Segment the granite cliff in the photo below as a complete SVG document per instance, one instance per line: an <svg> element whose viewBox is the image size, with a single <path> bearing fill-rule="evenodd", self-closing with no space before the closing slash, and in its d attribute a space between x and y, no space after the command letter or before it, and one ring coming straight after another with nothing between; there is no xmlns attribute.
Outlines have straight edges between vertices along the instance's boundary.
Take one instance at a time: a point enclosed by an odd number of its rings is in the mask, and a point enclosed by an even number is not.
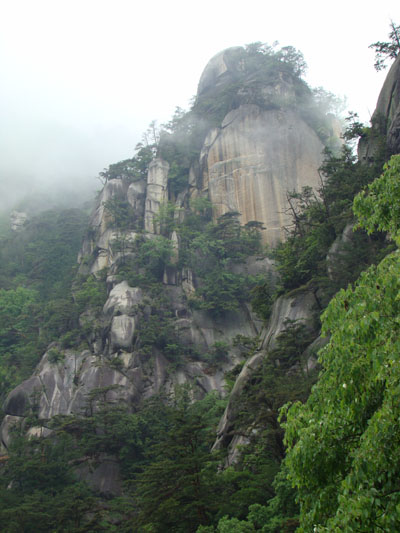
<svg viewBox="0 0 400 533"><path fill-rule="evenodd" d="M100 305L89 301L78 318L85 345L65 348L57 342L50 345L32 376L9 394L4 405L5 416L1 426L2 446L8 448L11 428L34 410L38 424L29 427L28 434L50 434L49 421L56 415L84 414L92 391L106 390L109 402L122 402L128 410L136 410L143 400L163 390L172 391L177 384L192 383L196 399L213 390L226 394L224 373L245 362L235 341L239 337L256 339L257 352L244 366L233 389L232 398L238 397L251 371L265 356L289 320L302 322L311 330L317 302L314 291L305 290L294 296L281 296L274 304L267 324L252 310L248 296L238 296L236 304L217 310L204 304L205 275L201 273L209 259L190 249L192 263L185 261L185 235L178 226L190 218L195 200L209 202L214 222L224 221L217 231L242 231L249 239L255 237L250 224L257 222L261 232L261 241L272 246L284 238L284 226L290 222L286 193L308 187L318 188L321 184L319 172L324 146L335 141L335 124L331 117L323 116L314 104L311 92L283 57L260 76L259 70L251 67L251 57L240 47L221 52L209 62L200 80L195 106L197 120L201 119L202 135L199 149L191 159L184 185L173 191L171 177L175 163L162 156L162 149L153 151L151 160L142 174L128 177L122 172L108 177L98 197L78 259L80 279L86 279L86 288L101 287L104 295ZM245 254L227 255L221 260L228 280L268 279L272 289L277 279L273 260L249 248ZM98 465L87 479L104 492L119 492L119 466L111 460ZM232 420L235 416L230 403L221 423L217 445L230 446L233 454L239 441L232 434ZM157 289L143 281L152 260L145 250L166 246L170 255L154 267ZM75 300L79 300L82 289L75 283L72 290ZM216 112L213 108L216 102L223 102Z"/></svg>

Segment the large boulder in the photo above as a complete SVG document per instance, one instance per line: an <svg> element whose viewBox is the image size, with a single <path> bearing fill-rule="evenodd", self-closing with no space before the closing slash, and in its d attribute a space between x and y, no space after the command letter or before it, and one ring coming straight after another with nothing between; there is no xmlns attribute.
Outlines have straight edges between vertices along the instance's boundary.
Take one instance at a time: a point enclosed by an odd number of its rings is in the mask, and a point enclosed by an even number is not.
<svg viewBox="0 0 400 533"><path fill-rule="evenodd" d="M109 296L104 306L103 311L105 315L128 314L133 313L136 307L143 300L143 294L141 289L136 287L130 287L126 281L123 281L115 286L110 292Z"/></svg>
<svg viewBox="0 0 400 533"><path fill-rule="evenodd" d="M8 415L19 416L21 417L27 415L30 409L36 400L36 396L41 395L43 388L42 382L38 376L32 376L32 377L24 381L9 393L3 406L3 411Z"/></svg>

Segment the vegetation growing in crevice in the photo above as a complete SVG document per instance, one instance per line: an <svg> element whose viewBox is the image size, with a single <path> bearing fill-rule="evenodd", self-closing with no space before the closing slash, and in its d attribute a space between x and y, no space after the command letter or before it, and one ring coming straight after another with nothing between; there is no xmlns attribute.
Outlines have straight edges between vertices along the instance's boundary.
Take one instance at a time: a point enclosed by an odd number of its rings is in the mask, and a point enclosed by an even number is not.
<svg viewBox="0 0 400 533"><path fill-rule="evenodd" d="M135 155L132 159L127 159L111 165L106 169L99 173L100 180L104 183L112 179L121 179L129 183L148 178L147 177L148 166L154 156L155 150L154 144L148 143L146 144L138 143L135 148Z"/></svg>
<svg viewBox="0 0 400 533"><path fill-rule="evenodd" d="M341 235L347 224L351 224L353 220L351 207L354 195L369 183L377 176L383 162L384 153L378 157L374 165L366 166L357 161L349 146L344 145L340 157L325 151L325 159L320 171L323 180L317 196L309 187L303 188L301 193L288 193L289 209L293 217L293 224L288 230L288 238L274 252L278 271L280 275L281 291L286 292L303 285L323 288L329 297L340 288L354 281L362 270L374 261L378 261L382 255L392 248L387 242L384 235L375 234L369 237L359 233L349 238L349 244L343 243L339 248L336 256L329 260L334 266L336 261L342 266L339 270L334 267L328 273L329 263L326 259L329 250L336 239Z"/></svg>

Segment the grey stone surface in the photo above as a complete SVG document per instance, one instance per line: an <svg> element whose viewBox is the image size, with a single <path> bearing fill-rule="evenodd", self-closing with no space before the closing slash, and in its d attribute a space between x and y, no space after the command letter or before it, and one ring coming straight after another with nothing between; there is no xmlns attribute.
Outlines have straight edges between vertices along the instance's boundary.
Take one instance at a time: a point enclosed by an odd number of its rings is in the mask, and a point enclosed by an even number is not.
<svg viewBox="0 0 400 533"><path fill-rule="evenodd" d="M387 143L390 154L400 154L400 105L398 105L390 125L387 136ZM400 86L400 81L399 84Z"/></svg>
<svg viewBox="0 0 400 533"><path fill-rule="evenodd" d="M345 252L344 247L352 242L354 238L354 223L348 223L345 227L341 235L339 235L331 246L327 254L326 261L327 259L327 269L328 275L332 280L334 275L336 268L341 256Z"/></svg>
<svg viewBox="0 0 400 533"><path fill-rule="evenodd" d="M204 70L199 81L197 94L200 95L219 86L224 86L230 83L234 78L240 66L237 61L237 56L243 51L243 47L230 47L218 53L209 61Z"/></svg>
<svg viewBox="0 0 400 533"><path fill-rule="evenodd" d="M260 109L257 105L245 104L231 112L229 120L208 151L207 163L203 171L203 188L208 189L215 219L229 211L236 211L241 214L240 219L242 224L252 221L260 221L267 229L261 233L264 244L275 245L285 237L283 227L289 224L291 218L287 212L286 192L294 190L300 191L303 186L319 187L320 181L318 170L322 161L323 146L316 134L297 113L291 110L273 109Z"/></svg>
<svg viewBox="0 0 400 533"><path fill-rule="evenodd" d="M386 118L388 131L395 116L398 111L400 103L400 57L399 55L393 63L387 75L384 83L379 95L375 111L372 117L372 122L382 117Z"/></svg>
<svg viewBox="0 0 400 533"><path fill-rule="evenodd" d="M112 352L119 348L127 349L131 348L135 332L136 323L135 318L125 315L119 315L113 317L111 327L111 334L110 339Z"/></svg>
<svg viewBox="0 0 400 533"><path fill-rule="evenodd" d="M127 199L129 203L133 208L137 217L139 218L143 217L144 213L144 208L147 184L145 180L139 180L141 181L136 181L130 184L127 193Z"/></svg>

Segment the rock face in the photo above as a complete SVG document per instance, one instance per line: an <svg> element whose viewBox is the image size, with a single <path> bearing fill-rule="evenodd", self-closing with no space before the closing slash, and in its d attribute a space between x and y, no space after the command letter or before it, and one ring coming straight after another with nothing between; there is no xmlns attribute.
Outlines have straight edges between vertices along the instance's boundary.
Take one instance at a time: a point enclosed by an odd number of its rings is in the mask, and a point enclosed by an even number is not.
<svg viewBox="0 0 400 533"><path fill-rule="evenodd" d="M323 145L313 130L292 110L263 110L253 104L245 104L232 111L225 117L221 129L208 149L203 174L203 187L208 190L216 218L229 211L241 212L241 224L253 221L262 222L267 229L263 233L264 242L274 246L285 237L283 227L289 225L290 215L285 212L287 208L286 191L300 191L304 185L318 187L320 180L318 169L321 164Z"/></svg>

